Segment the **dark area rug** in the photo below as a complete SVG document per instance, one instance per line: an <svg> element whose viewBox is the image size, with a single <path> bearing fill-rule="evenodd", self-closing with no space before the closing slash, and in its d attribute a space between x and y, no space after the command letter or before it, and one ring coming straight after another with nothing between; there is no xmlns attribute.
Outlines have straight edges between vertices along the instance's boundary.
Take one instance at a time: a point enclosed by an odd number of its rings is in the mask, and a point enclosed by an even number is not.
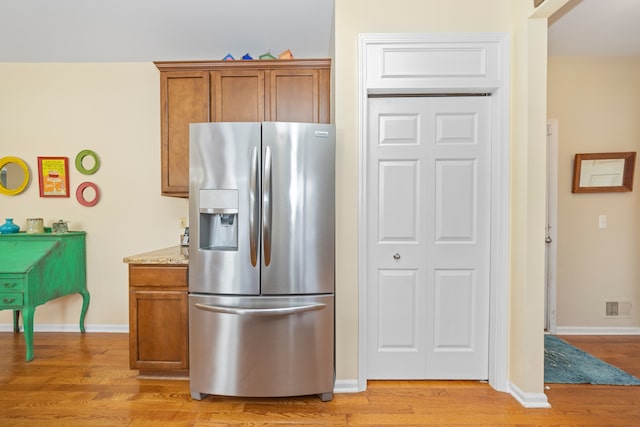
<svg viewBox="0 0 640 427"><path fill-rule="evenodd" d="M640 385L639 379L583 351L552 335L545 335L544 362L544 383L579 384L620 385Z"/></svg>

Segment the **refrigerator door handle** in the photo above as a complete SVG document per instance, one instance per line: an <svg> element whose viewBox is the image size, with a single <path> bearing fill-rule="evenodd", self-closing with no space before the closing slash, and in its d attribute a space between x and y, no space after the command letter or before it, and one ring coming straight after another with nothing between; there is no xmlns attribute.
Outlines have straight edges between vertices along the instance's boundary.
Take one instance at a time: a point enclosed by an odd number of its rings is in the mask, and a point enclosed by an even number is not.
<svg viewBox="0 0 640 427"><path fill-rule="evenodd" d="M327 304L321 303L317 303L291 307L265 308L256 308L234 307L210 305L196 303L195 307L202 310L218 313L240 315L265 316L283 316L325 309Z"/></svg>
<svg viewBox="0 0 640 427"><path fill-rule="evenodd" d="M252 151L251 158L250 185L249 204L249 232L251 265L255 267L257 263L258 235L258 223L257 218L259 214L258 209L259 188L258 187L258 148L254 146Z"/></svg>
<svg viewBox="0 0 640 427"><path fill-rule="evenodd" d="M272 214L272 158L270 146L267 146L265 152L263 187L263 202L262 225L264 256L264 265L269 267L271 258L271 236Z"/></svg>

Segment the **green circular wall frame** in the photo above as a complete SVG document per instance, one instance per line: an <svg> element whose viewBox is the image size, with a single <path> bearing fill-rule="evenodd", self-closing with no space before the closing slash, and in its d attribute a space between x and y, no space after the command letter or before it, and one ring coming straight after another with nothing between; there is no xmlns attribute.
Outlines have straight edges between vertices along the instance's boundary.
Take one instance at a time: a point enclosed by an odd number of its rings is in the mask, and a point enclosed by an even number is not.
<svg viewBox="0 0 640 427"><path fill-rule="evenodd" d="M100 165L99 159L97 155L94 151L90 150L83 150L78 153L75 160L76 169L83 174L87 175L91 175L95 173L99 169ZM84 158L88 156L92 157L94 161L94 165L92 168L88 169L84 167L83 162Z"/></svg>

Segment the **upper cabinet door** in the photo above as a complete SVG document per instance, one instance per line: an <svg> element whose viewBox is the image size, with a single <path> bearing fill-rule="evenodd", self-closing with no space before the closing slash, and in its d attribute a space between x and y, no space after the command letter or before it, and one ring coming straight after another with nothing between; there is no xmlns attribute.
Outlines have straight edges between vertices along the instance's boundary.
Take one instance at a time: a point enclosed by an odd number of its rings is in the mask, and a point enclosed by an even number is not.
<svg viewBox="0 0 640 427"><path fill-rule="evenodd" d="M264 110L265 99L264 82L264 70L224 70L224 71L211 71L212 91L211 99L213 107L211 113L211 122L256 122L263 121L265 117Z"/></svg>
<svg viewBox="0 0 640 427"><path fill-rule="evenodd" d="M267 89L268 93L267 97L269 101L267 106L268 112L265 117L270 121L312 123L329 123L329 70L309 69L277 69L267 71L268 79Z"/></svg>
<svg viewBox="0 0 640 427"><path fill-rule="evenodd" d="M189 174L189 123L207 122L209 118L209 73L205 71L171 71L161 73L161 143L162 173L162 194L172 196L188 196Z"/></svg>

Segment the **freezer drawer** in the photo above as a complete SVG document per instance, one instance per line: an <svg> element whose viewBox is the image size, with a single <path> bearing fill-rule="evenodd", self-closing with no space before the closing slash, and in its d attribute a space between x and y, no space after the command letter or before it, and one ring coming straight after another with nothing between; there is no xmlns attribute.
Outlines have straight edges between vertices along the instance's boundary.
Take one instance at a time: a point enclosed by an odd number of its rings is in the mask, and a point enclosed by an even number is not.
<svg viewBox="0 0 640 427"><path fill-rule="evenodd" d="M253 297L216 296L191 294L189 298L190 340L190 388L192 397L199 400L206 394L253 397L271 397L319 394L323 400L331 400L334 384L334 295L277 297L264 296Z"/></svg>

